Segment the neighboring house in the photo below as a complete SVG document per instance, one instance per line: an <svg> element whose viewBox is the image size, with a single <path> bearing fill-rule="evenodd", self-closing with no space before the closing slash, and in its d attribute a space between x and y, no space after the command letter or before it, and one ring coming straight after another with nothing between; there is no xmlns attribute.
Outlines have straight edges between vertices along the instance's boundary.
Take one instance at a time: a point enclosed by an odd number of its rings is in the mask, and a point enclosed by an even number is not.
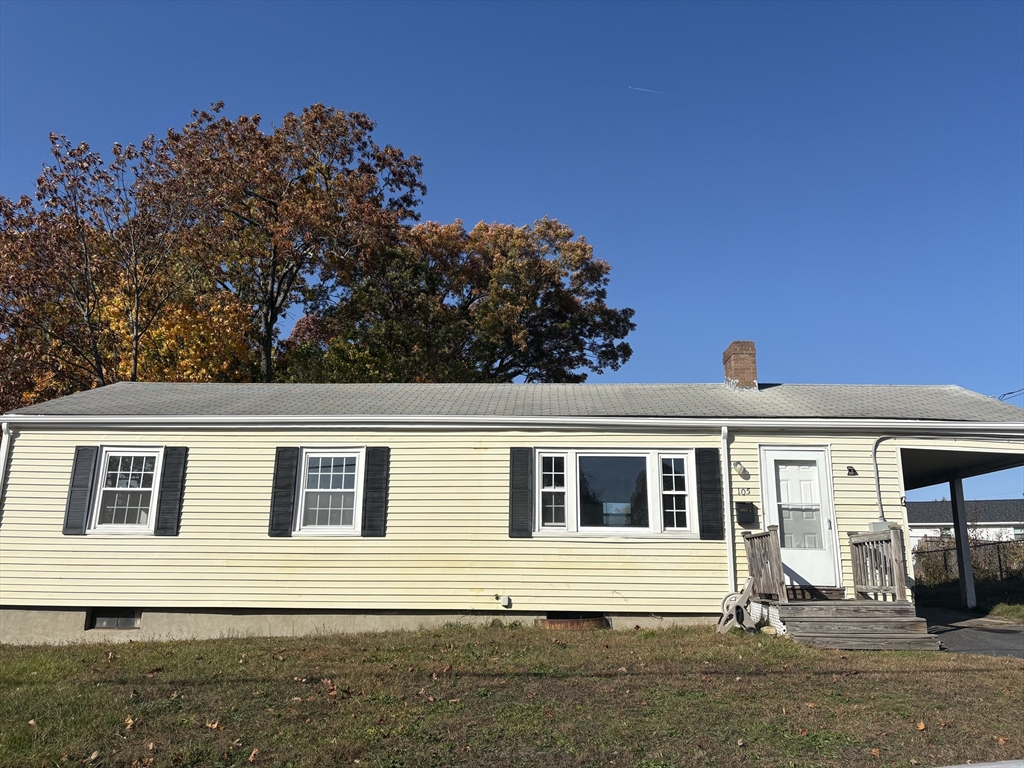
<svg viewBox="0 0 1024 768"><path fill-rule="evenodd" d="M748 575L741 533L779 524L788 581L851 595L848 533L907 523L901 500L907 490L940 482L1024 464L1024 410L954 386L757 385L753 343L736 341L726 352L723 384L449 384L341 385L120 383L4 414L0 490L0 639L7 643L296 633L424 626L446 621L600 613L628 626L707 620ZM120 634L106 627L138 627Z"/></svg>
<svg viewBox="0 0 1024 768"><path fill-rule="evenodd" d="M971 538L989 540L1024 540L1024 499L1010 499L966 501L966 517ZM953 513L951 501L907 502L908 528L911 548L915 550L923 537L953 536Z"/></svg>

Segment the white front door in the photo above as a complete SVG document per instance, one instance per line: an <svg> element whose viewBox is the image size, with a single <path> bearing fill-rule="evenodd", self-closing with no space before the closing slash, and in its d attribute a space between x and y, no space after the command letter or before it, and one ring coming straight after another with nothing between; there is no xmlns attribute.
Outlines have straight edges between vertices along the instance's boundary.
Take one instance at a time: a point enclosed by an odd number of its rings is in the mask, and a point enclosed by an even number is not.
<svg viewBox="0 0 1024 768"><path fill-rule="evenodd" d="M766 493L767 525L778 525L786 583L830 587L838 586L835 559L835 525L831 499L832 495L826 481L826 451L820 450L764 449L762 453L762 480Z"/></svg>

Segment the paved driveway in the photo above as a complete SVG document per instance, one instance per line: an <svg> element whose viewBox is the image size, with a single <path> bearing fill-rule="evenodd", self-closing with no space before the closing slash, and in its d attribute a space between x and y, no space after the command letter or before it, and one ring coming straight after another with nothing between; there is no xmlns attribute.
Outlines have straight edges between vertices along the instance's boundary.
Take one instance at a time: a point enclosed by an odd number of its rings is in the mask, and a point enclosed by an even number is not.
<svg viewBox="0 0 1024 768"><path fill-rule="evenodd" d="M945 649L952 652L971 653L996 656L1013 656L1024 660L1024 625L1003 619L982 617L956 610L926 606L917 606L917 615L926 619L929 633L938 637Z"/></svg>

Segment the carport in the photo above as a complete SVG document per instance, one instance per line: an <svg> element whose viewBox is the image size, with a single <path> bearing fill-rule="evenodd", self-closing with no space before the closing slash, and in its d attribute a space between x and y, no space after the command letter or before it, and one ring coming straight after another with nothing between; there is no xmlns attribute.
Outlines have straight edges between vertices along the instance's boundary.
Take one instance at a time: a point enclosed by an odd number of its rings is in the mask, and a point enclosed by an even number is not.
<svg viewBox="0 0 1024 768"><path fill-rule="evenodd" d="M965 608L974 609L977 604L967 525L963 487L963 479L1017 467L1024 466L1024 449L1013 450L1004 442L991 450L963 449L952 449L947 445L934 449L926 447L899 447L904 487L906 491L944 483L949 484L957 560L959 569L961 600Z"/></svg>

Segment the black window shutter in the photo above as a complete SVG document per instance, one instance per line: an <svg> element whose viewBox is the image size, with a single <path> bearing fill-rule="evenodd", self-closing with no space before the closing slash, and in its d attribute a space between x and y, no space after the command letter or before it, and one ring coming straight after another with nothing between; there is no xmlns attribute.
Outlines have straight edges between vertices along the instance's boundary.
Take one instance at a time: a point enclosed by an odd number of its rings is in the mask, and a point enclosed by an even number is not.
<svg viewBox="0 0 1024 768"><path fill-rule="evenodd" d="M91 504L97 457L100 448L92 446L77 446L75 452L67 500L63 530L63 535L85 535Z"/></svg>
<svg viewBox="0 0 1024 768"><path fill-rule="evenodd" d="M533 526L533 448L511 448L510 459L509 538L531 538Z"/></svg>
<svg viewBox="0 0 1024 768"><path fill-rule="evenodd" d="M158 536L177 536L179 531L188 452L188 447L166 447L164 451L162 475L160 483L156 522L154 533Z"/></svg>
<svg viewBox="0 0 1024 768"><path fill-rule="evenodd" d="M298 480L300 449L296 447L278 447L276 454L268 535L272 537L290 537L293 529L296 491Z"/></svg>
<svg viewBox="0 0 1024 768"><path fill-rule="evenodd" d="M362 525L361 536L366 537L384 537L386 533L388 498L390 447L367 447L364 479Z"/></svg>
<svg viewBox="0 0 1024 768"><path fill-rule="evenodd" d="M722 495L720 450L716 448L698 448L695 452L697 475L700 539L705 540L724 540L724 509Z"/></svg>

